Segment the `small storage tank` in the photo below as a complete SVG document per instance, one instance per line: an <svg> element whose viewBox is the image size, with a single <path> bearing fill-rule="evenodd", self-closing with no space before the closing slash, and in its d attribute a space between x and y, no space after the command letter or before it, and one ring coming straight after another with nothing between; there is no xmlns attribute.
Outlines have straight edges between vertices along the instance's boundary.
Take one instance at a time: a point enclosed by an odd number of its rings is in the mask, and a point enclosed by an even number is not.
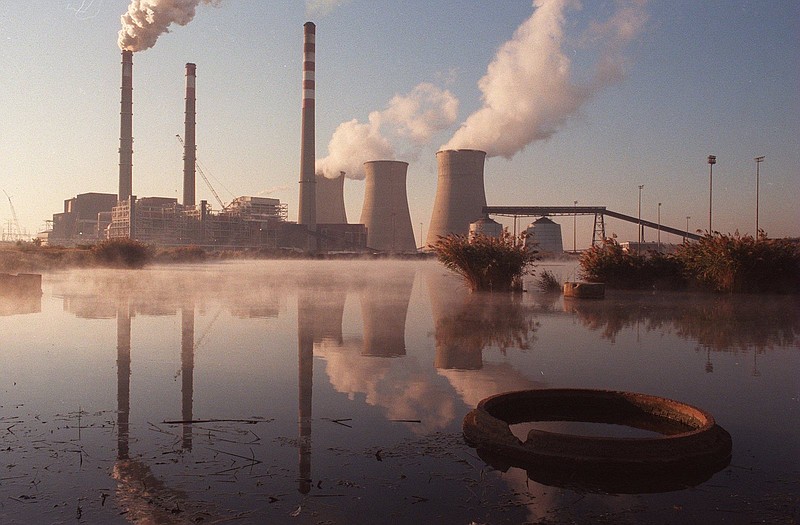
<svg viewBox="0 0 800 525"><path fill-rule="evenodd" d="M476 221L471 223L469 227L469 236L470 242L478 234L495 237L501 237L503 233L504 229L502 225L496 221L491 219L487 214Z"/></svg>
<svg viewBox="0 0 800 525"><path fill-rule="evenodd" d="M541 217L529 225L526 231L527 235L526 246L530 245L540 253L550 253L559 254L563 252L563 243L561 230L561 226L547 217Z"/></svg>

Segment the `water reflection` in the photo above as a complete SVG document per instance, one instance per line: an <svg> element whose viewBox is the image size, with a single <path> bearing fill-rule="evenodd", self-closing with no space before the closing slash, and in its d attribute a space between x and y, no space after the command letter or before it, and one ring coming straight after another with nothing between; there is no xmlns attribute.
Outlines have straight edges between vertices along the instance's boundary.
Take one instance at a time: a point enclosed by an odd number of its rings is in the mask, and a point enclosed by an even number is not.
<svg viewBox="0 0 800 525"><path fill-rule="evenodd" d="M578 319L591 330L600 332L602 337L613 342L621 331L632 328L649 331L674 329L676 335L684 339L695 340L705 349L716 351L733 351L753 349L761 352L780 346L800 346L800 303L795 296L724 296L677 294L663 294L648 296L640 294L620 294L603 301L584 301L564 298L564 311L576 314Z"/></svg>

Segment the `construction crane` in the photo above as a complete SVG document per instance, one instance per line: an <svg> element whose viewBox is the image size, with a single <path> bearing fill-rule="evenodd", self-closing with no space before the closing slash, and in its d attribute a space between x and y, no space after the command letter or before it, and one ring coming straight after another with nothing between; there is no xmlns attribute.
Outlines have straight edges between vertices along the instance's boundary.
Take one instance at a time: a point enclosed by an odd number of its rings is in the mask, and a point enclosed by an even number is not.
<svg viewBox="0 0 800 525"><path fill-rule="evenodd" d="M195 160L195 166L197 170L200 174L203 179L222 209L224 209L225 205L218 194L213 187L210 182L208 178L197 160ZM185 144L183 138L178 134L176 134L176 138L185 149Z"/></svg>
<svg viewBox="0 0 800 525"><path fill-rule="evenodd" d="M6 196L8 200L10 207L13 219L13 224L16 230L17 239L22 239L22 233L16 212L10 197L7 192L6 193L4 189L3 192Z"/></svg>

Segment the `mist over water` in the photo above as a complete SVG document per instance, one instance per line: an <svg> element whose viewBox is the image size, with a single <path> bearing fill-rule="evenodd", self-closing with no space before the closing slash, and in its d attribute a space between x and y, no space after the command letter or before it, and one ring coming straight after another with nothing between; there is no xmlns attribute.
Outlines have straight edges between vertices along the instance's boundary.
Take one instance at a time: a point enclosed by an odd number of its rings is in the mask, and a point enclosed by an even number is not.
<svg viewBox="0 0 800 525"><path fill-rule="evenodd" d="M681 519L714 521L715 508L734 508L744 524L763 515L790 517L791 496L800 484L800 431L782 423L798 415L796 372L800 367L800 310L794 298L609 292L605 300L585 302L537 292L534 276L526 280L527 293L518 296L473 294L435 262L341 261L238 261L126 271L98 270L45 274L42 295L22 300L0 296L0 392L0 445L6 465L0 485L0 523L56 522L76 519L78 505L86 522L125 523L140 520L174 523L239 517L238 522L365 523L365 516L391 516L391 522L517 523L542 519L590 521L600 514L645 523L673 519L675 500L681 501ZM510 390L571 387L637 391L676 399L708 410L733 437L733 464L696 490L649 494L602 495L575 487L549 486L514 467L505 472L489 467L463 441L460 422L483 397ZM574 277L574 262L547 261L540 264L563 280Z"/></svg>

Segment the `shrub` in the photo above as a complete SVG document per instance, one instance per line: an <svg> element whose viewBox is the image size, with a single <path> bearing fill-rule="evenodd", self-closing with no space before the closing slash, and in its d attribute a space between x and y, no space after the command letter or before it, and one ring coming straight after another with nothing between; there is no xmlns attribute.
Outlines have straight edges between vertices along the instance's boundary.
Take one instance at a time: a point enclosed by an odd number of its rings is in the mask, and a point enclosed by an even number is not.
<svg viewBox="0 0 800 525"><path fill-rule="evenodd" d="M688 275L702 286L723 292L760 292L795 293L800 292L800 244L787 239L769 239L762 233L758 238L748 235L742 236L737 232L733 234L716 233L703 235L699 241L682 245L678 249L677 256Z"/></svg>
<svg viewBox="0 0 800 525"><path fill-rule="evenodd" d="M625 251L614 237L605 240L601 246L593 246L582 253L579 259L582 277L591 282L602 282L613 288L636 289L647 288L676 289L686 286L684 267L674 255L663 254L653 251L641 255Z"/></svg>
<svg viewBox="0 0 800 525"><path fill-rule="evenodd" d="M522 289L522 277L528 273L533 273L528 269L538 258L535 251L524 246L525 234L516 237L505 231L500 237L478 234L471 240L465 235L449 235L441 238L430 247L444 266L462 277L472 291L513 291Z"/></svg>
<svg viewBox="0 0 800 525"><path fill-rule="evenodd" d="M201 247L193 245L185 246L160 250L154 257L158 262L173 262L177 263L184 262L201 262L207 260L208 254Z"/></svg>
<svg viewBox="0 0 800 525"><path fill-rule="evenodd" d="M549 270L545 270L540 276L537 281L537 285L540 291L550 293L561 292L561 284L558 278Z"/></svg>
<svg viewBox="0 0 800 525"><path fill-rule="evenodd" d="M111 239L103 241L91 247L91 252L96 262L102 265L107 266L125 268L141 268L150 260L151 254L148 246L136 240L123 238L119 239Z"/></svg>

